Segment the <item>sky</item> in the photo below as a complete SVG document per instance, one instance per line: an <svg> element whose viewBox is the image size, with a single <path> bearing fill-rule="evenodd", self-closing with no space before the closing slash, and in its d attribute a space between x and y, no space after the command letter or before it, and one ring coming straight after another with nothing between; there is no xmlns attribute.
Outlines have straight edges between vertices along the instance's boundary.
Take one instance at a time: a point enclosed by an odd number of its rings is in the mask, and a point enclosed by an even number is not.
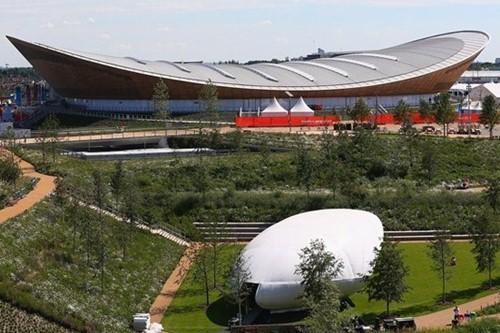
<svg viewBox="0 0 500 333"><path fill-rule="evenodd" d="M0 33L65 49L119 56L130 56L144 60L199 61L249 60L294 57L311 53L319 47L329 51L378 49L439 33L468 29L485 31L490 34L492 40L479 59L485 61L491 61L500 56L500 0L243 0L21 0L0 0ZM4 36L0 36L0 66L25 66L30 65Z"/></svg>

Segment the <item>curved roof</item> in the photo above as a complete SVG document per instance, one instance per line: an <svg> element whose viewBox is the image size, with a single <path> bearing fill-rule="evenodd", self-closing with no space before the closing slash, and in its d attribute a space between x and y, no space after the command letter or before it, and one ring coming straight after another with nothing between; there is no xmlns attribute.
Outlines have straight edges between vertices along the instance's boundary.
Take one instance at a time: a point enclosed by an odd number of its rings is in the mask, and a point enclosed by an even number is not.
<svg viewBox="0 0 500 333"><path fill-rule="evenodd" d="M422 76L458 64L479 54L488 43L489 37L486 33L478 31L457 31L428 37L385 49L350 53L330 58L323 58L307 61L293 61L276 64L270 63L260 63L251 65L194 63L178 63L162 60L155 61L141 60L130 57L115 57L83 52L63 50L40 44L36 45L56 52L87 61L124 70L185 82L203 84L209 79L218 86L234 88L299 91L310 90L328 90L357 88L390 83ZM8 38L15 42L14 38Z"/></svg>
<svg viewBox="0 0 500 333"><path fill-rule="evenodd" d="M336 281L340 289L345 295L354 291L359 287L360 277L369 273L370 269L369 263L375 258L374 248L379 246L383 239L383 226L378 217L366 211L346 209L326 209L303 213L288 218L268 228L251 241L244 249L242 254L251 276L247 282L259 285L256 295L256 301L264 308L270 309L293 308L300 305L298 297L302 291L301 277L295 274L295 270L300 261L299 252L310 244L311 240L322 239L326 245L326 249L343 262L343 268Z"/></svg>

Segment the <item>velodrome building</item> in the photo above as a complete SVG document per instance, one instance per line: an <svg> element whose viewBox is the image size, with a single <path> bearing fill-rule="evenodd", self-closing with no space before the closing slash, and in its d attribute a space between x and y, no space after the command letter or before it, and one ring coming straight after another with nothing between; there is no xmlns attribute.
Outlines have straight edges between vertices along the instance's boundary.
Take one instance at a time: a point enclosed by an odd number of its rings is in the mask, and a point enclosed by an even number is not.
<svg viewBox="0 0 500 333"><path fill-rule="evenodd" d="M57 93L66 99L67 103L95 111L128 112L151 112L153 87L161 77L168 86L170 97L170 108L172 112L192 112L201 110L198 98L201 89L209 79L217 87L220 111L251 111L262 110L276 98L282 106L292 106L302 97L308 105L320 105L323 109L344 108L351 105L360 97L365 98L370 107L377 108L393 107L401 99L412 105L417 105L422 98L427 99L436 93L448 90L481 52L489 42L488 34L478 31L458 31L433 36L382 49L347 53L305 61L291 61L279 63L260 63L248 65L193 62L177 62L165 60L144 60L131 57L116 57L84 52L65 50L37 43L31 43L12 37L7 37Z"/></svg>

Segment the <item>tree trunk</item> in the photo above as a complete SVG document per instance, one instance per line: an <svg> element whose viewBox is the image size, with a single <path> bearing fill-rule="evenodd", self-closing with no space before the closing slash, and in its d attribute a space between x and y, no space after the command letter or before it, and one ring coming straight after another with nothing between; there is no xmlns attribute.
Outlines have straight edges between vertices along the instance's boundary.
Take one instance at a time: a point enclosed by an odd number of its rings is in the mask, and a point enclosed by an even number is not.
<svg viewBox="0 0 500 333"><path fill-rule="evenodd" d="M489 138L492 139L493 139L493 124L490 124L489 129Z"/></svg>
<svg viewBox="0 0 500 333"><path fill-rule="evenodd" d="M389 310L390 302L387 298L386 303L386 312L388 316L390 312L389 313L390 308Z"/></svg>

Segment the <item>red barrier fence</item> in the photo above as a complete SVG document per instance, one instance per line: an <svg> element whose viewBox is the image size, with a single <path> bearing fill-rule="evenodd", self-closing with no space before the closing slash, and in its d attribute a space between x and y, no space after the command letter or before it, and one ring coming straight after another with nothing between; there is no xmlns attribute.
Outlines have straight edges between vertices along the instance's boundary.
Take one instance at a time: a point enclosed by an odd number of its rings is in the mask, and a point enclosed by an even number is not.
<svg viewBox="0 0 500 333"><path fill-rule="evenodd" d="M284 117L236 117L235 122L237 127L305 127L328 126L333 126L341 121L340 117L336 116L314 116L310 117L298 116L286 116ZM373 122L377 125L398 124L398 123L392 114L378 114L364 121L369 122ZM461 123L479 123L479 113L472 113L458 115L455 121ZM435 123L435 120L433 116L423 117L418 113L412 113L412 120L413 124Z"/></svg>
<svg viewBox="0 0 500 333"><path fill-rule="evenodd" d="M337 116L314 116L310 117L304 116L287 116L283 117L236 117L235 122L237 127L304 127L327 126L332 126L335 124L340 122L340 118Z"/></svg>

